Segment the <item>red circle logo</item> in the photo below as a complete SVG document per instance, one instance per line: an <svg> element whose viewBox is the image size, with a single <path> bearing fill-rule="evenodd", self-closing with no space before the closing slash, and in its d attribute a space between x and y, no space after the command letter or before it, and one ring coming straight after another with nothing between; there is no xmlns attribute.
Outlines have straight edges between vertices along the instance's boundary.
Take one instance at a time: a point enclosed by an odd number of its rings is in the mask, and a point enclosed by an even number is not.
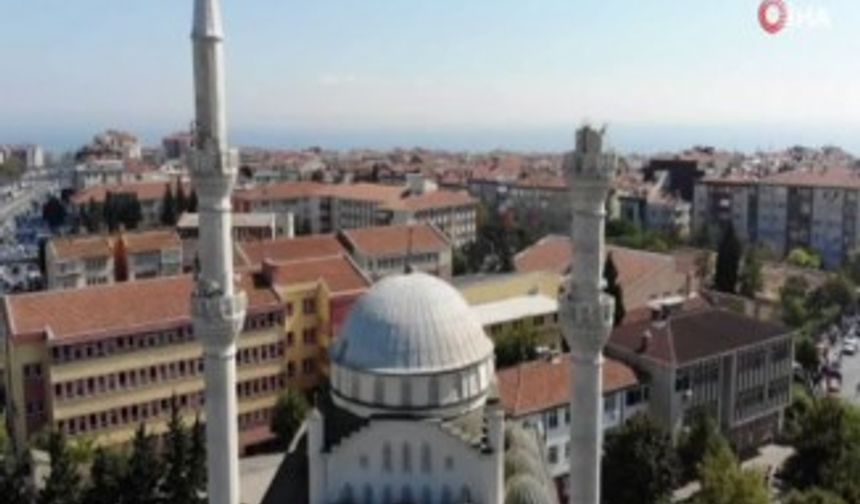
<svg viewBox="0 0 860 504"><path fill-rule="evenodd" d="M763 0L758 10L758 18L761 26L768 34L776 34L784 28L788 19L788 7L784 0Z"/></svg>

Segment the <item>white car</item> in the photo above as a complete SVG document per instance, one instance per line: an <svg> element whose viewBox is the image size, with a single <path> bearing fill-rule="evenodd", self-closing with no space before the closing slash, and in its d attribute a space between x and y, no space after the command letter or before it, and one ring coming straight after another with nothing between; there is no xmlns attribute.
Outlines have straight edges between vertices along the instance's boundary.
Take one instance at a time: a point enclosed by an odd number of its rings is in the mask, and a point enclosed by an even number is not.
<svg viewBox="0 0 860 504"><path fill-rule="evenodd" d="M857 353L858 349L858 345L856 341L844 341L842 347L842 353L846 355L853 355Z"/></svg>
<svg viewBox="0 0 860 504"><path fill-rule="evenodd" d="M853 334L848 335L845 339L844 337L843 344L846 345L851 345L856 346L854 347L860 346L860 338Z"/></svg>

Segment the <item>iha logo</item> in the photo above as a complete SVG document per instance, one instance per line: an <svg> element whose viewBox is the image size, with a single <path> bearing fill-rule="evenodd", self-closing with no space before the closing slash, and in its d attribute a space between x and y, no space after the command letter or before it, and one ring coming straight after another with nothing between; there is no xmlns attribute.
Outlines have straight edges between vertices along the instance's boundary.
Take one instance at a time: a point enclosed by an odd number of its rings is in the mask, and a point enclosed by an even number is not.
<svg viewBox="0 0 860 504"><path fill-rule="evenodd" d="M819 5L801 5L794 2L790 3L786 0L763 0L759 6L758 13L758 21L763 30L769 34L774 35L790 28L829 28L831 24L831 18L827 9Z"/></svg>

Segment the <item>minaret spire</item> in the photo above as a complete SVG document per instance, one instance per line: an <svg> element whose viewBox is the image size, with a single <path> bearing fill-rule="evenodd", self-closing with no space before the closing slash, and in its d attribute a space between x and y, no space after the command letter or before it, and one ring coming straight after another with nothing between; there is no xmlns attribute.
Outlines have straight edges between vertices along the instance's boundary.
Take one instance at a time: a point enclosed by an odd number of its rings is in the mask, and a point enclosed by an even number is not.
<svg viewBox="0 0 860 504"><path fill-rule="evenodd" d="M208 481L208 502L212 504L239 504L239 486L236 378L236 340L243 323L247 301L243 292L236 293L234 283L231 226L231 193L235 183L238 163L237 151L228 148L224 82L223 33L219 0L195 0L193 29L192 33L196 116L194 149L189 156L189 166L192 180L198 195L200 220L199 267L192 299L192 312L195 335L201 340L204 351L206 426Z"/></svg>
<svg viewBox="0 0 860 504"><path fill-rule="evenodd" d="M612 297L602 292L603 282L605 207L610 181L615 169L615 156L601 152L605 130L598 131L586 125L576 132L576 150L565 158L564 167L573 209L571 238L573 251L572 269L569 284L559 301L564 335L571 350L571 427L569 504L600 504L600 470L602 450L602 417L603 413L602 382L603 349L612 327L614 306Z"/></svg>

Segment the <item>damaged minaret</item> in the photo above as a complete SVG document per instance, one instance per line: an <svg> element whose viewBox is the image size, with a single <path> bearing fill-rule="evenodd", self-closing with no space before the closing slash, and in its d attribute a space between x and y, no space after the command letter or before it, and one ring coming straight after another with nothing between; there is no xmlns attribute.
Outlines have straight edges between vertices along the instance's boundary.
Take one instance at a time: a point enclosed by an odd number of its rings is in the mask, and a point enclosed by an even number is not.
<svg viewBox="0 0 860 504"><path fill-rule="evenodd" d="M204 349L206 434L208 474L208 501L212 504L239 504L239 483L236 380L236 341L243 322L247 302L244 294L236 291L234 284L231 227L231 193L236 179L238 160L237 152L227 147L221 16L219 0L195 0L193 33L192 31L196 114L195 145L189 159L191 178L199 200L199 269L196 273L196 285L192 297L192 311L194 330Z"/></svg>
<svg viewBox="0 0 860 504"><path fill-rule="evenodd" d="M559 300L563 332L571 351L571 419L569 504L600 504L600 470L602 450L603 418L602 381L603 349L613 325L614 303L612 297L603 292L604 236L606 199L615 167L615 156L601 152L604 132L585 126L576 133L576 150L565 157L564 168L572 205L572 220L571 237L573 257L569 284Z"/></svg>

